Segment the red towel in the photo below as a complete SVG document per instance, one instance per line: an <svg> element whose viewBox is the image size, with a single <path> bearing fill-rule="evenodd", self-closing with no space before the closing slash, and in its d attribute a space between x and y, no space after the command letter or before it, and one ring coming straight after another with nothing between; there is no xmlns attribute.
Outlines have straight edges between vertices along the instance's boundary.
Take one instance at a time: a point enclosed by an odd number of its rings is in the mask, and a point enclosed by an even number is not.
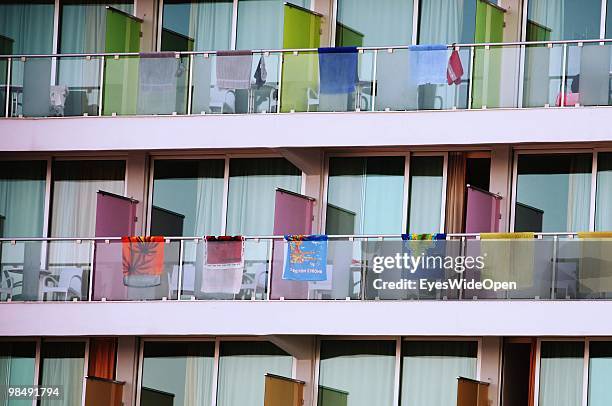
<svg viewBox="0 0 612 406"><path fill-rule="evenodd" d="M244 238L240 236L218 236L220 237L207 236L206 239L207 243L206 250L206 265L217 265L238 264L243 262L244 244Z"/></svg>
<svg viewBox="0 0 612 406"><path fill-rule="evenodd" d="M460 85L464 72L459 53L456 49L451 54L448 64L447 71L447 81L448 85L452 85L453 83L456 85Z"/></svg>

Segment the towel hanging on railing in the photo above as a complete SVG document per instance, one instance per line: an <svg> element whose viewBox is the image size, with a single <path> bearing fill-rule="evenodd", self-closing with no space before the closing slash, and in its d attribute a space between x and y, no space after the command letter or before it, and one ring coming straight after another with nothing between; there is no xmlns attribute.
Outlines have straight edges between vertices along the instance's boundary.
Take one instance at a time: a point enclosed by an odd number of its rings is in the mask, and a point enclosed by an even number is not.
<svg viewBox="0 0 612 406"><path fill-rule="evenodd" d="M334 47L330 48L318 48L319 58L320 94L342 94L354 92L358 79L358 56L356 47Z"/></svg>
<svg viewBox="0 0 612 406"><path fill-rule="evenodd" d="M267 78L267 71L265 63L265 58L262 54L259 60L257 68L254 75L255 83L257 87L257 88L261 88L266 82Z"/></svg>
<svg viewBox="0 0 612 406"><path fill-rule="evenodd" d="M328 235L286 235L285 240L287 244L285 259L285 266L283 272L282 279L286 280L301 281L323 281L327 280L327 259Z"/></svg>
<svg viewBox="0 0 612 406"><path fill-rule="evenodd" d="M204 250L205 251L201 290L204 293L217 293L236 294L240 292L244 267L244 257L245 241L243 236L206 236Z"/></svg>
<svg viewBox="0 0 612 406"><path fill-rule="evenodd" d="M252 61L253 57L251 51L218 51L216 55L216 67L217 87L225 89L249 89L250 85Z"/></svg>
<svg viewBox="0 0 612 406"><path fill-rule="evenodd" d="M460 86L464 72L459 52L457 50L453 50L450 57L448 62L447 73L447 82L449 86L453 84Z"/></svg>
<svg viewBox="0 0 612 406"><path fill-rule="evenodd" d="M164 249L165 241L164 237L158 236L127 236L121 238L122 244L122 261L123 281L125 286L132 287L152 287L160 285L164 267Z"/></svg>

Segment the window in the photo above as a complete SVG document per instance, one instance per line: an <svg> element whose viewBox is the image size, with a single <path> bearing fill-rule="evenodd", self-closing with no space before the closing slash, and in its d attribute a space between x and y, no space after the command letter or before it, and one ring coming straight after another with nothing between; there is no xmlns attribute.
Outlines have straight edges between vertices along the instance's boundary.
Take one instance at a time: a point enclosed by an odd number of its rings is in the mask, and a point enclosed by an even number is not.
<svg viewBox="0 0 612 406"><path fill-rule="evenodd" d="M151 235L176 236L188 236L219 235L223 233L221 224L224 187L224 160L155 160L154 165L153 200L151 219Z"/></svg>
<svg viewBox="0 0 612 406"><path fill-rule="evenodd" d="M88 161L58 161L53 164L53 181L51 227L51 237L92 237L95 233L95 217L97 192L101 190L120 195L124 195L125 161L114 161L90 160Z"/></svg>
<svg viewBox="0 0 612 406"><path fill-rule="evenodd" d="M610 376L612 376L612 342L596 341L589 342L589 372L588 403L589 406L604 406L612 404L612 391L609 384Z"/></svg>
<svg viewBox="0 0 612 406"><path fill-rule="evenodd" d="M239 0L238 5L237 28L237 49L277 49L283 47L284 15L284 8L282 0ZM301 7L310 8L310 0L292 0L287 2Z"/></svg>
<svg viewBox="0 0 612 406"><path fill-rule="evenodd" d="M214 362L214 342L145 342L143 351L142 384L140 395L140 405L168 404L164 402L170 400L174 406L193 405L204 406L211 405Z"/></svg>
<svg viewBox="0 0 612 406"><path fill-rule="evenodd" d="M597 231L606 231L612 229L612 153L608 152L609 153L598 153L597 178L596 200L595 229Z"/></svg>
<svg viewBox="0 0 612 406"><path fill-rule="evenodd" d="M61 386L63 391L63 399L59 400L47 398L40 401L40 406L54 406L58 405L65 406L81 405L82 401L84 372L85 342L43 342L41 349L41 369L40 384L45 387L56 386Z"/></svg>
<svg viewBox="0 0 612 406"><path fill-rule="evenodd" d="M328 203L326 221L326 234L398 234L402 232L402 213L403 209L405 157L352 157L350 158L330 158L329 166Z"/></svg>
<svg viewBox="0 0 612 406"><path fill-rule="evenodd" d="M538 155L518 155L518 167L514 231L546 232L585 231L589 229L590 195L591 186L592 154L576 154Z"/></svg>
<svg viewBox="0 0 612 406"><path fill-rule="evenodd" d="M444 157L440 156L431 157L427 156L413 156L410 160L410 191L409 224L408 231L411 233L431 233L438 232L441 227L441 216L442 204L445 193L443 189L444 179Z"/></svg>
<svg viewBox="0 0 612 406"><path fill-rule="evenodd" d="M336 46L379 46L406 45L412 43L413 0L380 0L373 2L369 0L338 0L336 35Z"/></svg>
<svg viewBox="0 0 612 406"><path fill-rule="evenodd" d="M46 179L46 161L5 161L0 163L0 237L43 237Z"/></svg>
<svg viewBox="0 0 612 406"><path fill-rule="evenodd" d="M432 406L443 406L456 404L457 395L457 377L476 379L478 345L477 341L405 341L402 346L402 361L401 406L425 405Z"/></svg>
<svg viewBox="0 0 612 406"><path fill-rule="evenodd" d="M106 5L115 8L133 15L134 6L133 1L125 0L119 0L107 2L96 0L63 0L61 10L60 53L87 53L104 52L106 47Z"/></svg>
<svg viewBox="0 0 612 406"><path fill-rule="evenodd" d="M601 0L567 0L563 1L553 0L528 0L527 41L596 39L600 37Z"/></svg>
<svg viewBox="0 0 612 406"><path fill-rule="evenodd" d="M584 359L584 342L541 342L540 374L539 397L539 406L580 406L582 403L582 390Z"/></svg>
<svg viewBox="0 0 612 406"><path fill-rule="evenodd" d="M3 391L9 386L14 387L23 385L28 386L35 384L35 365L36 343L32 342L0 342L0 385ZM8 404L9 406L27 404L26 401L11 400ZM7 405L5 398L5 392L0 395L0 401L3 401L2 405ZM29 400L29 406L33 402Z"/></svg>
<svg viewBox="0 0 612 406"><path fill-rule="evenodd" d="M229 49L231 45L231 35L233 4L232 0L197 0L193 1L179 0L165 0L163 6L163 24L161 42L161 51L191 51L222 50Z"/></svg>
<svg viewBox="0 0 612 406"><path fill-rule="evenodd" d="M54 0L39 0L37 1L3 1L0 5L0 54L8 55L13 54L48 54L52 53L53 41Z"/></svg>
<svg viewBox="0 0 612 406"><path fill-rule="evenodd" d="M218 379L217 404L225 406L260 406L264 398L265 376L268 373L286 377L291 377L292 372L293 358L270 342L220 342L220 353Z"/></svg>
<svg viewBox="0 0 612 406"><path fill-rule="evenodd" d="M275 193L276 189L280 188L294 192L299 192L301 185L301 171L284 158L242 158L230 160L230 173L227 212L227 235L270 235L273 231L273 224Z"/></svg>
<svg viewBox="0 0 612 406"><path fill-rule="evenodd" d="M321 342L319 378L319 406L328 406L333 403L325 403L330 392L337 394L347 399L343 404L349 406L365 406L372 405L389 406L393 405L393 401L395 366L395 341L362 341L326 340Z"/></svg>
<svg viewBox="0 0 612 406"><path fill-rule="evenodd" d="M421 0L420 7L419 44L441 44L464 43L470 43L474 42L475 36L476 12L476 0L453 1L441 0Z"/></svg>

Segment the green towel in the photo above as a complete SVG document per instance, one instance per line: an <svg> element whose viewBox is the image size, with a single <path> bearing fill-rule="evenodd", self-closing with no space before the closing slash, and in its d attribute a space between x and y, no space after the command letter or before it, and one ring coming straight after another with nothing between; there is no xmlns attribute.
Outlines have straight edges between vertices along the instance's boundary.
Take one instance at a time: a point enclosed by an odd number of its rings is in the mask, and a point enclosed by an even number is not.
<svg viewBox="0 0 612 406"><path fill-rule="evenodd" d="M516 282L518 290L532 287L533 283L535 243L534 233L524 232L522 233L484 233L480 235L481 243L480 242L481 255L486 255L484 260L485 266L482 272L482 279L491 279L494 281L501 281Z"/></svg>

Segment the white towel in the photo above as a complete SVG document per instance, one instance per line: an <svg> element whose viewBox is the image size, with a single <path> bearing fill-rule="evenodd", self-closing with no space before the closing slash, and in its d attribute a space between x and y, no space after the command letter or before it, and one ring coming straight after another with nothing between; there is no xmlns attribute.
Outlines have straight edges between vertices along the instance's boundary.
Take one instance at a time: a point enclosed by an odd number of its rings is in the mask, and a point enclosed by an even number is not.
<svg viewBox="0 0 612 406"><path fill-rule="evenodd" d="M225 51L223 52L217 52L216 61L216 67L217 87L227 89L249 89L250 85L251 71L253 57L251 51Z"/></svg>

